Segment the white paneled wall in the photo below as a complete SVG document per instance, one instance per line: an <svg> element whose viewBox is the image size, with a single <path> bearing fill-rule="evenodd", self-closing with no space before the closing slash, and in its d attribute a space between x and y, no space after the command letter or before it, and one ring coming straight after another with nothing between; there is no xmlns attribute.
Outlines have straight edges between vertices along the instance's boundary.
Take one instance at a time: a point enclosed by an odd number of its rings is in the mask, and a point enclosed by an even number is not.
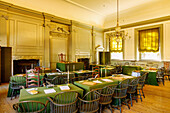
<svg viewBox="0 0 170 113"><path fill-rule="evenodd" d="M39 59L40 61L40 66L50 67L53 69L57 68L56 67L56 63L58 62L59 58L58 59L58 54L63 53L67 55L68 56L67 61L77 61L78 58L90 58L90 62L94 61L93 60L94 50L93 48L98 45L104 46L103 45L103 30L94 30L94 36L92 36L92 26L76 22L70 26L66 25L57 23L54 23L47 19L45 21L45 27L43 26L44 22L43 18L39 18L23 14L19 14L12 12L7 14L8 19L7 21L4 17L0 17L0 45L3 46L8 46L12 47L12 50L13 60L20 59ZM54 33L55 32L57 32L57 27L64 28L64 30L68 31L67 35L61 33ZM69 35L69 28L71 27L72 28ZM1 16L2 16L1 11L0 9L0 12ZM53 31L54 29L53 33L51 31Z"/></svg>
<svg viewBox="0 0 170 113"><path fill-rule="evenodd" d="M0 44L2 46L7 46L12 47L12 50L13 60L16 59L38 59L40 60L40 64L41 66L44 65L44 29L42 25L43 23L42 19L34 18L28 17L30 16L21 15L13 13L10 13L6 15L3 14L3 12L0 12L1 16L2 14L7 17L9 18L6 21L5 18L0 17L0 27L1 25L0 35L1 39Z"/></svg>
<svg viewBox="0 0 170 113"><path fill-rule="evenodd" d="M164 44L163 45L163 60L170 61L170 20L169 22L165 22L164 25L164 33L163 38L164 36L163 40Z"/></svg>
<svg viewBox="0 0 170 113"><path fill-rule="evenodd" d="M3 46L7 46L7 27L6 29L7 25L7 20L4 19L6 18L1 17L1 13L0 15L0 45Z"/></svg>
<svg viewBox="0 0 170 113"><path fill-rule="evenodd" d="M67 49L68 45L67 47L68 36L67 38L58 37L54 35L50 37L52 37L50 40L50 61L51 69L56 69L56 64L59 60L58 54L62 54L60 53L66 54L67 57Z"/></svg>
<svg viewBox="0 0 170 113"><path fill-rule="evenodd" d="M92 48L92 39L91 30L90 28L86 28L85 26L85 28L78 26L73 25L72 28L72 53L69 55L73 56L71 58L72 61L77 61L78 58L91 58Z"/></svg>
<svg viewBox="0 0 170 113"><path fill-rule="evenodd" d="M135 60L135 41L134 37L135 39L134 34L134 28L125 29L127 30L125 31L129 33L127 34L131 37L125 40L124 41L124 59L129 60Z"/></svg>

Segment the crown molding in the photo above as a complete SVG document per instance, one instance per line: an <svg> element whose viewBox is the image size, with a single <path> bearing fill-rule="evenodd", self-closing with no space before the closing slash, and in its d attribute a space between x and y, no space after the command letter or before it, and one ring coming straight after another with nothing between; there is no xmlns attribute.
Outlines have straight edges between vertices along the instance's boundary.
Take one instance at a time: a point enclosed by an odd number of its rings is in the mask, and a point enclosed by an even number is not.
<svg viewBox="0 0 170 113"><path fill-rule="evenodd" d="M133 27L144 25L149 24L155 23L159 22L166 21L170 20L170 15L162 17L146 20L133 23L120 26L122 29ZM115 27L111 27L111 28L104 29L104 32L110 31L114 31L115 29Z"/></svg>

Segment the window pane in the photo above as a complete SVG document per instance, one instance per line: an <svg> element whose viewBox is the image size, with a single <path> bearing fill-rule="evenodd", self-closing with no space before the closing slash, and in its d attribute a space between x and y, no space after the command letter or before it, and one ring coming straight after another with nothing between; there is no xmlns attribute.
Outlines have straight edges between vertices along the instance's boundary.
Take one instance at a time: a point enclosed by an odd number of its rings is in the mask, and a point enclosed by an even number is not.
<svg viewBox="0 0 170 113"><path fill-rule="evenodd" d="M114 59L123 60L123 52L112 52L111 55L111 59Z"/></svg>
<svg viewBox="0 0 170 113"><path fill-rule="evenodd" d="M157 61L161 60L160 55L161 57L160 52L143 52L145 53L141 53L141 60L157 60Z"/></svg>

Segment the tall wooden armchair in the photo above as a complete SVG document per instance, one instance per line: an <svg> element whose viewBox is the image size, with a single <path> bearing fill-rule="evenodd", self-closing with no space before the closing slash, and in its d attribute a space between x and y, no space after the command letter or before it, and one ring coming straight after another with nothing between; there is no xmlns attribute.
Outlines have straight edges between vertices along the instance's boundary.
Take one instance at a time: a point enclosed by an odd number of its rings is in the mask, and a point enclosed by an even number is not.
<svg viewBox="0 0 170 113"><path fill-rule="evenodd" d="M66 54L60 53L62 54L58 54L59 62L65 62L66 60Z"/></svg>
<svg viewBox="0 0 170 113"><path fill-rule="evenodd" d="M92 67L93 72L92 73L92 77L96 77L94 76L98 75L98 77L100 77L99 72L100 74L99 66L94 66L96 67Z"/></svg>
<svg viewBox="0 0 170 113"><path fill-rule="evenodd" d="M40 87L40 82L39 69L36 73L34 69L34 72L31 72L27 70L26 73L26 86L27 88L36 87Z"/></svg>

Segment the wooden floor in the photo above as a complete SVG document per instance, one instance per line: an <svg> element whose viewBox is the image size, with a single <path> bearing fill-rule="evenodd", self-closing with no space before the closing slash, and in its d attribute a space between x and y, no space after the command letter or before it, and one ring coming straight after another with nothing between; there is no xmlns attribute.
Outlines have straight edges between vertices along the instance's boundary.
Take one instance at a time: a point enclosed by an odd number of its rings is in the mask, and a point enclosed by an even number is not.
<svg viewBox="0 0 170 113"><path fill-rule="evenodd" d="M139 100L137 104L134 100L133 103L133 107L129 110L126 105L122 106L123 110L123 113L170 113L170 81L166 81L165 84L165 86L162 85L158 86L145 85L144 90L144 91L146 98L143 99L143 102L142 102ZM12 107L13 104L17 102L18 102L18 98L11 100L9 99L11 98L7 98L8 85L9 84L5 83L1 85L0 86L0 113L13 113L15 112ZM110 113L110 112L107 108L106 110L105 108L104 113ZM114 108L113 113L119 113L119 110L115 110Z"/></svg>

